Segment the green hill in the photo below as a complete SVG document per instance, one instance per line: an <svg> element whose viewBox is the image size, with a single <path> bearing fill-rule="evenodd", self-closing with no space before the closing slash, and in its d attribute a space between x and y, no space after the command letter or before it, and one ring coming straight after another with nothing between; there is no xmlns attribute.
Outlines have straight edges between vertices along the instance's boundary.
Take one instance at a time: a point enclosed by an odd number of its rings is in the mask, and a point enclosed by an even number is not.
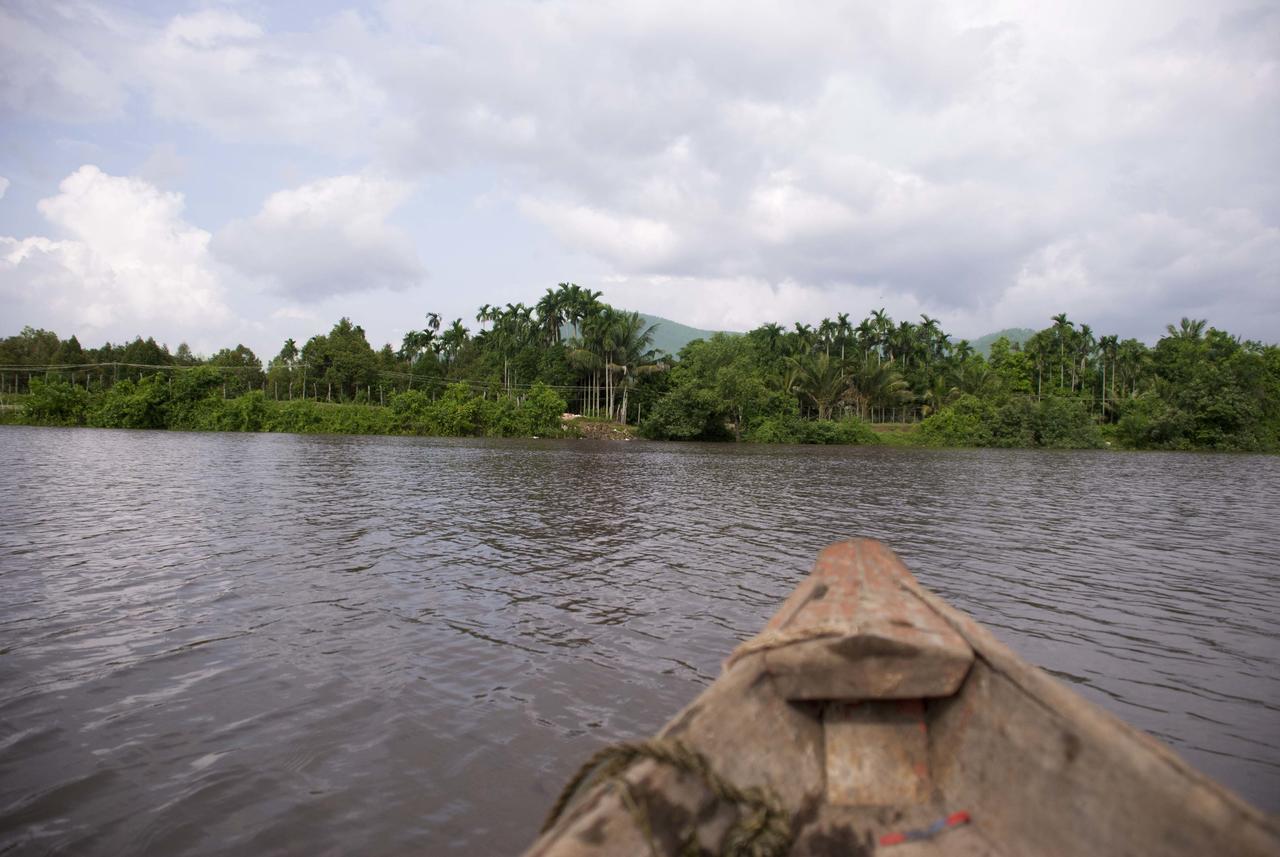
<svg viewBox="0 0 1280 857"><path fill-rule="evenodd" d="M654 314L640 313L646 324L656 325L653 346L675 356L690 340L710 338L717 331L695 328ZM1009 328L985 335L970 342L975 351L989 357L991 345L1002 336L1014 343L1025 343L1035 332L1032 328ZM723 331L735 335L736 331Z"/></svg>
<svg viewBox="0 0 1280 857"><path fill-rule="evenodd" d="M1036 331L1026 328L1009 328L985 335L971 342L974 349L985 357L990 355L990 349L993 343L1002 337L1008 338L1011 343L1021 344L1026 342Z"/></svg>
<svg viewBox="0 0 1280 857"><path fill-rule="evenodd" d="M694 328L656 315L641 313L647 324L653 324L657 326L654 332L653 346L675 356L690 340L710 338L716 331ZM731 331L727 333L736 333Z"/></svg>

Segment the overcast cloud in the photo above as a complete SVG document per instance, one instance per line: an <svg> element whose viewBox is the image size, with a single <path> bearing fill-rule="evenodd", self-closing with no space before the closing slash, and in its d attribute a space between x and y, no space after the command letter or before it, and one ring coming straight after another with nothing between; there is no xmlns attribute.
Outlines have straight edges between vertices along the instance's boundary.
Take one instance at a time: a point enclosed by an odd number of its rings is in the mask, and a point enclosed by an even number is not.
<svg viewBox="0 0 1280 857"><path fill-rule="evenodd" d="M1061 310L1101 331L1150 339L1185 314L1255 339L1280 340L1280 8L1274 3L737 3L393 3L331 7L320 17L247 2L124 10L94 3L10 4L0 11L0 175L0 295L11 313L2 334L31 322L94 341L143 333L208 349L244 340L267 357L285 336L308 337L348 313L380 342L397 339L428 310L471 320L478 304L532 299L561 280L601 289L613 303L706 327L740 328L887 307L895 317L937 316L948 331L971 337L1008 325L1042 327Z"/></svg>

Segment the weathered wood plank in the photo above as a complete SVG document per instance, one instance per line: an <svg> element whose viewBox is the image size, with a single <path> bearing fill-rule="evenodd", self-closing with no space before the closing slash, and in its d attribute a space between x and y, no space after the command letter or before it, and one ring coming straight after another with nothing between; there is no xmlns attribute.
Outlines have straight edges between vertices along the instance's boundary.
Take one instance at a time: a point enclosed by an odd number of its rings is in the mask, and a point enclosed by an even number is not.
<svg viewBox="0 0 1280 857"><path fill-rule="evenodd" d="M742 645L728 663L750 652L764 652L767 672L785 698L796 700L910 699L950 695L957 690L974 658L970 646L904 582L912 576L893 553L873 541L838 542L822 552L810 576L800 584L760 635Z"/></svg>
<svg viewBox="0 0 1280 857"><path fill-rule="evenodd" d="M929 800L931 793L928 760L928 745L923 705L919 699L829 704L824 711L825 765L827 780L826 798L831 804L844 805L909 806Z"/></svg>

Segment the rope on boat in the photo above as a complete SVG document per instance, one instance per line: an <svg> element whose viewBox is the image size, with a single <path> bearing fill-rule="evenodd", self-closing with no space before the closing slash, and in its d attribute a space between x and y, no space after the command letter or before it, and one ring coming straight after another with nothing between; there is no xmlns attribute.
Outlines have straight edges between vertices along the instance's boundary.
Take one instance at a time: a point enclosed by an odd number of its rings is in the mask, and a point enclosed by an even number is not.
<svg viewBox="0 0 1280 857"><path fill-rule="evenodd" d="M763 632L737 646L724 663L726 669L742 658L755 652L778 648L802 642L825 638L834 638L852 636L858 633L858 627L847 623L803 626L793 629L786 628Z"/></svg>
<svg viewBox="0 0 1280 857"><path fill-rule="evenodd" d="M756 787L740 788L716 772L704 755L675 739L652 739L638 742L624 742L600 749L584 763L562 791L542 827L543 834L554 825L583 787L598 782L615 782L619 784L623 801L656 853L648 819L622 775L635 762L648 759L673 767L681 773L697 777L717 799L735 806L739 815L721 842L721 852L728 857L781 857L789 850L792 838L789 815L773 792ZM698 850L691 831L684 844L684 851Z"/></svg>

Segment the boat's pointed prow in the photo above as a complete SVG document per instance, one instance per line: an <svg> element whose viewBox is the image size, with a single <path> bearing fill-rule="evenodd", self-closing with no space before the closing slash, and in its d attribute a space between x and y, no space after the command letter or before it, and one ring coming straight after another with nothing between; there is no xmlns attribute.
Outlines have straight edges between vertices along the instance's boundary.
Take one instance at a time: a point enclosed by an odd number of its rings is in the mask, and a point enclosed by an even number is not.
<svg viewBox="0 0 1280 857"><path fill-rule="evenodd" d="M887 546L857 539L830 546L760 634L735 649L721 676L652 741L622 746L560 803L530 855L678 854L697 853L769 855L871 854L883 846L895 854L1064 854L1280 855L1280 830L1272 820L1189 766L1157 741L1121 723L1013 654L980 626L923 588Z"/></svg>
<svg viewBox="0 0 1280 857"><path fill-rule="evenodd" d="M759 635L738 647L726 666L751 653L764 654L764 670L780 694L790 700L852 701L948 697L958 689L975 657L969 644L920 598L914 578L892 551L874 540L841 541L822 551L811 574L796 589Z"/></svg>

